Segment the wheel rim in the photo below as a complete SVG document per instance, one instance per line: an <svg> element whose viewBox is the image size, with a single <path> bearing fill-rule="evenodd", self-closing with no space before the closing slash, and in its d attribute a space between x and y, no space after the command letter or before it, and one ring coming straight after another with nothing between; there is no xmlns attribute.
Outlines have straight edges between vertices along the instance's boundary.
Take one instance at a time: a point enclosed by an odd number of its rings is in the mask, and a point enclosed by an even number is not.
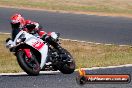
<svg viewBox="0 0 132 88"><path fill-rule="evenodd" d="M37 71L36 72L40 70L40 66L37 60L33 58L35 57L31 56L33 57L29 59L23 52L23 56L26 63L33 71Z"/></svg>

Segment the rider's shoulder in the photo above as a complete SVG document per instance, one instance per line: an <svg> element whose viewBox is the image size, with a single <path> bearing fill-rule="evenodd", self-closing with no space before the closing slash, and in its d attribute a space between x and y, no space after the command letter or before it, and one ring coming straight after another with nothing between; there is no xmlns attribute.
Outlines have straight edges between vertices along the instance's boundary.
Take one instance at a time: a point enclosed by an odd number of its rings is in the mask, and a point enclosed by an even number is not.
<svg viewBox="0 0 132 88"><path fill-rule="evenodd" d="M28 24L37 24L39 23L31 20L25 20L25 23Z"/></svg>
<svg viewBox="0 0 132 88"><path fill-rule="evenodd" d="M31 24L33 22L30 20L25 20L25 24Z"/></svg>

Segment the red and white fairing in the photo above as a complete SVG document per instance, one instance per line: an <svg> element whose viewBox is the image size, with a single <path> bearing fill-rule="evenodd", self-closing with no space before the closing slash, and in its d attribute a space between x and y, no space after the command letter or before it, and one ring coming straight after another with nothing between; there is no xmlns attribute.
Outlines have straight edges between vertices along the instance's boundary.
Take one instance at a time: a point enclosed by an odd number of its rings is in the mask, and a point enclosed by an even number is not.
<svg viewBox="0 0 132 88"><path fill-rule="evenodd" d="M40 63L41 70L42 69L46 62L47 55L48 51L48 45L47 44L42 41L44 40L41 40L41 39L34 36L24 31L20 31L18 35L17 33L17 35L13 43L14 43L14 46L17 45L16 43L20 35L24 34L26 39L25 42L26 44L34 48L40 52L41 56L41 59L40 57L41 61L41 65Z"/></svg>

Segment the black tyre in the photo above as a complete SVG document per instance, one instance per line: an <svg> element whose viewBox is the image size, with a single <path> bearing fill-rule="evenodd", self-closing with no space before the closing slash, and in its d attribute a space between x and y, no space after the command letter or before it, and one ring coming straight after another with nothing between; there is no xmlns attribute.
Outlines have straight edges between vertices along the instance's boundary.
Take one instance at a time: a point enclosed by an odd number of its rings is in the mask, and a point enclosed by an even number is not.
<svg viewBox="0 0 132 88"><path fill-rule="evenodd" d="M23 50L19 50L16 54L17 60L20 66L28 75L32 75L33 76L39 75L40 69L40 65L36 58L34 54L32 54L32 58L30 59L26 58L28 57L26 56L24 51ZM32 53L32 52L31 51L31 53Z"/></svg>
<svg viewBox="0 0 132 88"><path fill-rule="evenodd" d="M66 64L62 64L59 70L64 74L70 74L74 72L75 68L76 67L75 62L71 54L65 49L64 48L65 55L66 53L67 59L68 57L70 61L65 63Z"/></svg>

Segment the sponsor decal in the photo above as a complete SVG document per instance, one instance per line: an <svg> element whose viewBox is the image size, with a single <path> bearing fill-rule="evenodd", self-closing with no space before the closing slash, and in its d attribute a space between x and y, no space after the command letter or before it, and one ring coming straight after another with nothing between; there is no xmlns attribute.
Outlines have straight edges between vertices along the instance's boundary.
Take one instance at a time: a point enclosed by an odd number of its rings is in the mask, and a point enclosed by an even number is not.
<svg viewBox="0 0 132 88"><path fill-rule="evenodd" d="M130 80L130 75L126 74L90 74L86 73L86 71L82 69L79 69L78 73L80 74L76 77L76 79L77 83L81 85L88 83L129 83L131 79Z"/></svg>
<svg viewBox="0 0 132 88"><path fill-rule="evenodd" d="M36 41L38 42L35 42L32 46L38 50L40 50L44 45L44 43L42 42Z"/></svg>

